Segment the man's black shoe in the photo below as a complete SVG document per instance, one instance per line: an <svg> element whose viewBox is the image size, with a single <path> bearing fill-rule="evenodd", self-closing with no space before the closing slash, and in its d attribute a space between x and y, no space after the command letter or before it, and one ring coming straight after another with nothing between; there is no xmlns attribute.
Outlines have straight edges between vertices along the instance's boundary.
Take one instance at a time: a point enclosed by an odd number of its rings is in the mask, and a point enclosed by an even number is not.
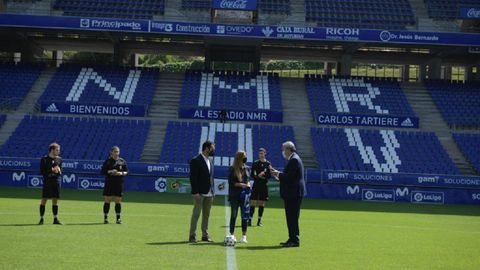
<svg viewBox="0 0 480 270"><path fill-rule="evenodd" d="M207 237L202 237L201 241L208 242L214 242L211 238Z"/></svg>
<svg viewBox="0 0 480 270"><path fill-rule="evenodd" d="M58 225L64 225L58 220L60 219L54 219L54 220L53 224Z"/></svg>
<svg viewBox="0 0 480 270"><path fill-rule="evenodd" d="M41 219L40 220L38 224L39 225L43 225L44 223L44 219L43 218Z"/></svg>
<svg viewBox="0 0 480 270"><path fill-rule="evenodd" d="M190 236L189 239L189 241L187 242L192 243L197 243L198 242L194 236Z"/></svg>
<svg viewBox="0 0 480 270"><path fill-rule="evenodd" d="M299 243L293 242L287 242L282 245L282 246L286 248L295 247L299 247L300 245Z"/></svg>

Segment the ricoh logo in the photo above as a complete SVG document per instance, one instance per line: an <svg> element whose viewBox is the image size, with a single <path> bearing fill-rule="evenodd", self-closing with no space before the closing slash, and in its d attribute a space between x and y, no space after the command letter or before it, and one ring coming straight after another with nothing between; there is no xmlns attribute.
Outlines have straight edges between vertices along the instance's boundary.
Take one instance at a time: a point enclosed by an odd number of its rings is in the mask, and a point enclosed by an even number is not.
<svg viewBox="0 0 480 270"><path fill-rule="evenodd" d="M468 12L467 13L467 17L470 18L480 18L480 9L470 8Z"/></svg>
<svg viewBox="0 0 480 270"><path fill-rule="evenodd" d="M147 167L148 172L168 172L169 168L169 165L157 166L150 165L148 166Z"/></svg>
<svg viewBox="0 0 480 270"><path fill-rule="evenodd" d="M229 9L246 9L247 7L247 0L222 0L220 4L221 9L222 8Z"/></svg>
<svg viewBox="0 0 480 270"><path fill-rule="evenodd" d="M118 21L114 20L112 21L108 20L92 19L91 22L91 27L96 28L103 28L118 29L127 28L133 30L141 30L141 24L133 21L128 22L126 21Z"/></svg>
<svg viewBox="0 0 480 270"><path fill-rule="evenodd" d="M433 177L418 177L418 183L436 183L434 184L438 183L439 179L439 177L437 176Z"/></svg>
<svg viewBox="0 0 480 270"><path fill-rule="evenodd" d="M355 28L327 28L326 30L326 34L329 35L334 35L351 36L357 36L360 34L360 30Z"/></svg>
<svg viewBox="0 0 480 270"><path fill-rule="evenodd" d="M13 172L12 177L12 181L15 182L19 182L25 179L26 177L25 172L19 172L21 173Z"/></svg>
<svg viewBox="0 0 480 270"><path fill-rule="evenodd" d="M475 193L473 194L472 195L472 200L480 200L480 193Z"/></svg>

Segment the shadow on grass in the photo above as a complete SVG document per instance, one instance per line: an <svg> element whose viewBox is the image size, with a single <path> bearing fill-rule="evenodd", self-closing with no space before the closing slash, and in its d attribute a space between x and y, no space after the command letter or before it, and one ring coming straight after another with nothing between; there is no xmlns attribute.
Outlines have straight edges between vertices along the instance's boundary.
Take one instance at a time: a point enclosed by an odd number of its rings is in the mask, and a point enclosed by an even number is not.
<svg viewBox="0 0 480 270"><path fill-rule="evenodd" d="M188 241L169 241L165 242L157 242L147 243L147 245L160 246L162 246L167 245L165 246L172 245L185 245L198 246L215 245L219 245L223 246L223 242L203 242L191 243Z"/></svg>
<svg viewBox="0 0 480 270"><path fill-rule="evenodd" d="M302 210L339 211L370 212L403 213L426 214L452 215L469 216L480 216L480 207L476 205L436 205L401 203L388 203L353 201L331 200L309 199L304 199L302 203ZM123 199L125 203L174 204L189 205L193 206L190 194L160 193L136 192L127 192ZM12 187L0 187L0 198L27 199L35 199L40 200L41 193L41 189L36 189ZM103 202L102 191L87 191L81 190L61 189L61 200L88 201ZM266 208L276 208L283 209L283 202L280 198L274 197L267 202ZM223 196L217 196L214 201L214 206L224 206L224 200Z"/></svg>
<svg viewBox="0 0 480 270"><path fill-rule="evenodd" d="M259 250L269 250L282 249L285 247L279 246L281 245L267 246L238 246L237 244L236 249Z"/></svg>
<svg viewBox="0 0 480 270"><path fill-rule="evenodd" d="M84 226L101 225L107 225L109 224L105 224L102 222L89 222L85 223L68 223L63 225L70 226Z"/></svg>
<svg viewBox="0 0 480 270"><path fill-rule="evenodd" d="M35 223L33 224L0 224L0 227L23 227L38 226L42 226Z"/></svg>

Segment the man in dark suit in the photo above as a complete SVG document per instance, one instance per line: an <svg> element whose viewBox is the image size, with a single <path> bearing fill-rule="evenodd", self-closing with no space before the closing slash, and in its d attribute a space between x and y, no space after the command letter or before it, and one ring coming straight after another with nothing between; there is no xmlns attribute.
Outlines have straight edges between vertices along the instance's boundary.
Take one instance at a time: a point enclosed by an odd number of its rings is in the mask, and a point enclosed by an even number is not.
<svg viewBox="0 0 480 270"><path fill-rule="evenodd" d="M290 141L286 141L282 146L282 153L287 162L283 172L273 170L271 174L280 181L280 195L284 201L284 205L289 236L288 241L280 243L283 247L299 247L300 243L299 221L301 202L306 193L304 174L304 168L303 163L296 151L295 145Z"/></svg>
<svg viewBox="0 0 480 270"><path fill-rule="evenodd" d="M208 222L214 195L214 169L213 162L208 158L214 155L215 145L212 141L205 141L202 146L202 153L201 153L190 161L190 175L191 193L193 198L194 204L191 220L190 228L189 241L191 243L197 243L196 234L196 229L200 213L202 213L202 225L201 223L202 236L201 241L213 242L208 233Z"/></svg>

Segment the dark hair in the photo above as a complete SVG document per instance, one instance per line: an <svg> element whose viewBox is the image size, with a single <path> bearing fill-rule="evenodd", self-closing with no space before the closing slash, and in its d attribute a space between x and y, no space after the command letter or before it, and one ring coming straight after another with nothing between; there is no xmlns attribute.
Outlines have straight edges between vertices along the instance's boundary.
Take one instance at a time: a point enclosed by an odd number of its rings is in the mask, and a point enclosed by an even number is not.
<svg viewBox="0 0 480 270"><path fill-rule="evenodd" d="M215 144L211 141L208 140L206 141L202 144L202 151L204 151L208 148L209 148L213 145Z"/></svg>
<svg viewBox="0 0 480 270"><path fill-rule="evenodd" d="M259 152L262 151L266 153L267 152L265 148L259 148L258 152L259 150Z"/></svg>
<svg viewBox="0 0 480 270"><path fill-rule="evenodd" d="M113 151L116 149L120 151L120 148L117 146L113 146L110 151L112 152Z"/></svg>
<svg viewBox="0 0 480 270"><path fill-rule="evenodd" d="M48 152L50 153L51 151L60 147L60 145L58 143L54 142L50 144L48 148Z"/></svg>

